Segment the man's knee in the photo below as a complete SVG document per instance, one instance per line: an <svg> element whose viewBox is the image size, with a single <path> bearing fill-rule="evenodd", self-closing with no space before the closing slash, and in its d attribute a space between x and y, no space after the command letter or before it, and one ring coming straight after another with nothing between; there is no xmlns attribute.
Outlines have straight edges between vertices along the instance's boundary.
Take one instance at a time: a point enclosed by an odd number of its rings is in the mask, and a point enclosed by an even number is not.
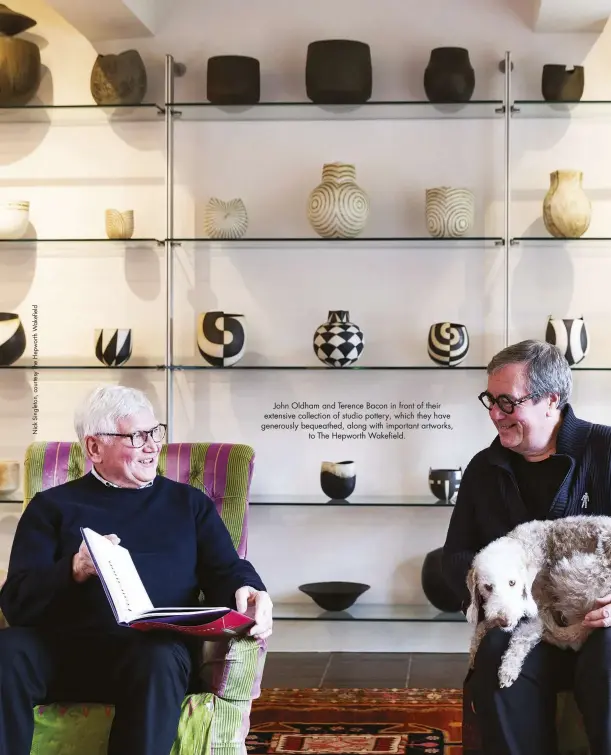
<svg viewBox="0 0 611 755"><path fill-rule="evenodd" d="M584 644L579 654L578 666L580 673L585 672L589 674L594 673L598 675L606 675L611 677L611 628L598 628L593 631Z"/></svg>
<svg viewBox="0 0 611 755"><path fill-rule="evenodd" d="M495 627L488 631L481 641L476 654L474 665L474 669L476 673L484 673L492 671L497 672L501 663L503 655L507 649L509 642L511 638L511 634Z"/></svg>
<svg viewBox="0 0 611 755"><path fill-rule="evenodd" d="M187 649L182 643L174 641L167 641L161 637L155 638L148 636L134 648L128 663L132 677L145 682L149 682L154 679L166 680L174 678L187 684L191 670L191 658Z"/></svg>

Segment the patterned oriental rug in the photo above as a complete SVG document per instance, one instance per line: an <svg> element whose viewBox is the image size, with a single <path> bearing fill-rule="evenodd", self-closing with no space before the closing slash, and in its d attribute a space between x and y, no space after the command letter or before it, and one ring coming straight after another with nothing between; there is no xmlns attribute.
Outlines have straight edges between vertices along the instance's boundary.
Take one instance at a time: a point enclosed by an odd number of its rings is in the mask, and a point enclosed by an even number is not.
<svg viewBox="0 0 611 755"><path fill-rule="evenodd" d="M310 753L316 755L462 755L461 731L462 713L462 691L450 689L317 689L264 689L260 698L254 701L251 716L251 728L246 742L249 755L294 755Z"/></svg>

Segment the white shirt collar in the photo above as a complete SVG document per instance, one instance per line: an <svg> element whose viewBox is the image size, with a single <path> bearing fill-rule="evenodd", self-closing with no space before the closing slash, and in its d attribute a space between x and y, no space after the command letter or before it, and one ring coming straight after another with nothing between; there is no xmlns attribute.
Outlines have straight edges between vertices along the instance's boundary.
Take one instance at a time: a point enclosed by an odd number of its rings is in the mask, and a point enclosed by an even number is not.
<svg viewBox="0 0 611 755"><path fill-rule="evenodd" d="M101 476L97 471L94 466L92 466L91 473L101 482L108 487L121 488L120 486L108 481ZM141 489L152 486L155 480L153 480L138 487L138 489Z"/></svg>

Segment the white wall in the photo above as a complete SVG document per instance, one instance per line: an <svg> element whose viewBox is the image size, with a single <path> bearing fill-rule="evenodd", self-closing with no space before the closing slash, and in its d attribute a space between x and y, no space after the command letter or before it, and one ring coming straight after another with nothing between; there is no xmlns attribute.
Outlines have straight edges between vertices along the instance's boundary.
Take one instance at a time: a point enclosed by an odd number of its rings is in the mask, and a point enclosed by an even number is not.
<svg viewBox="0 0 611 755"><path fill-rule="evenodd" d="M492 246L345 249L318 244L304 248L179 250L176 267L176 355L186 362L199 363L194 332L198 312L216 308L246 313L249 342L243 364L316 364L311 337L330 309L348 309L368 339L361 364L427 364L426 337L431 322L450 319L468 324L472 345L465 365L483 365L503 343L503 254ZM319 494L320 461L353 458L358 466L357 495L427 494L428 466L465 466L474 453L493 439L492 425L476 398L485 385L484 372L439 370L435 372L246 371L190 373L176 380L176 439L250 442L258 452L253 494ZM305 213L308 193L319 183L322 163L337 160L355 163L359 183L373 202L367 236L424 236L424 189L443 184L469 186L477 196L476 235L503 235L503 125L501 119L343 122L176 123L176 235L202 235L202 209L209 196L243 198L249 213L251 236L312 236ZM502 98L503 80L496 63L511 49L515 63L514 98L540 98L541 66L546 62L586 63L586 99L611 98L608 64L611 48L607 35L535 35L500 2L433 0L424 6L391 0L314 1L297 7L277 0L193 2L185 2L154 41L134 41L147 63L151 85L147 100L163 101L163 55L170 52L189 67L186 77L177 81L176 99L205 100L205 60L216 53L252 54L262 61L262 100L304 100L305 53L309 40L338 36L366 40L372 47L375 99L424 99L422 76L432 46L466 45L476 71L475 99ZM104 208L136 209L136 236L164 237L163 125L149 124L4 127L0 150L0 199L31 199L33 225L39 237L104 237ZM94 327L134 327L134 363L156 363L164 356L164 266L162 250L125 250L86 246L1 252L0 310L20 312L29 330L32 304L38 304L39 358L92 361ZM427 603L418 581L423 556L444 541L449 509L252 508L249 551L276 602L309 601L296 590L302 582L331 579L363 580L371 585L361 603ZM511 256L511 338L543 337L547 315L587 317L592 339L589 366L611 365L607 349L607 286L610 258L603 246L516 247ZM541 205L552 169L574 167L584 171L584 185L594 205L591 235L611 235L607 173L611 162L605 120L516 120L513 130L513 236L541 234ZM277 401L334 402L437 401L452 418L453 431L413 431L403 441L311 441L305 433L260 432L261 416ZM273 649L466 650L467 627L398 624L390 627L277 623ZM90 102L89 76L97 51L39 2L23 2L23 11L36 17L47 75L39 96L57 103ZM71 419L75 403L100 379L123 381L147 389L163 411L163 376L153 372L39 373L39 439L73 438ZM32 384L30 372L0 373L0 458L21 458L31 435ZM611 422L605 374L581 373L575 379L575 408L586 418ZM0 567L6 564L17 511L3 507L0 522ZM99 51L123 50L132 45L122 40Z"/></svg>

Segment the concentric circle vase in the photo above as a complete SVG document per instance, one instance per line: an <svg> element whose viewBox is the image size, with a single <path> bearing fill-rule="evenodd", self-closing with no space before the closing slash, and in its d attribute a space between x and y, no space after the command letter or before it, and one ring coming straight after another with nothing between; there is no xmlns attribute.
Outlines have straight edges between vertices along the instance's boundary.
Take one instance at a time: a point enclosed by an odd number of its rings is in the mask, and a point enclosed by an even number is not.
<svg viewBox="0 0 611 755"><path fill-rule="evenodd" d="M356 184L356 171L354 165L336 162L324 164L322 174L322 182L310 193L307 210L309 221L316 233L323 238L350 238L358 236L364 229L369 215L370 205L368 195Z"/></svg>
<svg viewBox="0 0 611 755"><path fill-rule="evenodd" d="M332 367L346 367L355 363L360 357L364 348L364 334L357 325L350 322L349 311L329 311L327 322L319 326L314 334L313 345L316 356L324 363Z"/></svg>
<svg viewBox="0 0 611 755"><path fill-rule="evenodd" d="M429 330L427 349L429 357L436 363L445 366L456 366L464 360L469 350L469 337L467 329L464 325L450 322L434 323Z"/></svg>
<svg viewBox="0 0 611 755"><path fill-rule="evenodd" d="M448 238L456 238L464 236L471 230L474 220L474 209L475 203L473 194L470 190L462 188L443 187L425 189L425 210L427 229L431 237Z"/></svg>

